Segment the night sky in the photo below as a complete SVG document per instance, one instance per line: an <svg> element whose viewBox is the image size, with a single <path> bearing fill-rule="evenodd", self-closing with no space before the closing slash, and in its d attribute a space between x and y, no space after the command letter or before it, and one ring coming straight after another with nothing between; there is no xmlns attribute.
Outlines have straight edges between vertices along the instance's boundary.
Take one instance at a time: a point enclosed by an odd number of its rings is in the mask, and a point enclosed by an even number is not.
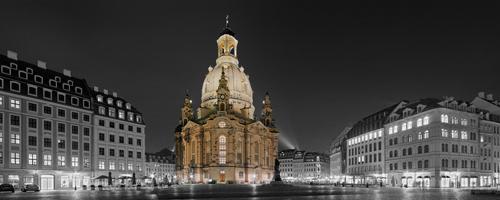
<svg viewBox="0 0 500 200"><path fill-rule="evenodd" d="M496 4L477 4L473 0L463 4L456 2L440 5L433 3L410 4L392 3L383 4L373 1L337 4L327 4L323 1L304 1L296 3L289 1L252 1L251 5L238 1L139 1L135 3L123 1L84 1L80 3L36 1L10 1L0 3L0 52L5 55L8 48L19 53L19 59L34 63L38 60L46 61L48 68L61 72L63 68L71 69L73 76L85 78L90 85L116 92L143 112L147 127L147 152L173 146L174 130L177 124L185 91L189 90L197 107L200 102L201 86L209 65L214 65L216 57L216 40L225 23L225 15L230 14L230 25L239 41L239 59L250 79L253 88L256 113L260 113L262 98L266 91L270 91L277 125L281 131L281 136L299 148L312 151L325 151L331 141L343 128L367 115L404 99L410 100L427 97L453 96L470 101L480 90L500 96L499 72L500 34L500 15Z"/></svg>

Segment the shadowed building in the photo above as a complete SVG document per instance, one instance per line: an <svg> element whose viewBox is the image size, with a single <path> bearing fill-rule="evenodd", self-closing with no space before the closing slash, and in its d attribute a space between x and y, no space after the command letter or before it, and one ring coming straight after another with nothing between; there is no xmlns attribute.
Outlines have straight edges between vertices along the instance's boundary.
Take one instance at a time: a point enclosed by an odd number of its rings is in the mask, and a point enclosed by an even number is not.
<svg viewBox="0 0 500 200"><path fill-rule="evenodd" d="M235 33L230 29L226 20L226 26L217 41L218 49L218 56L215 67L209 67L202 87L201 104L195 115L192 106L192 102L188 94L184 99L184 104L181 109L180 125L175 129L177 178L180 182L189 183L206 183L213 180L219 183L252 183L271 182L274 171L274 161L277 156L278 138L278 131L274 126L270 96L266 93L263 103L262 113L259 120L254 118L253 92L250 83L249 76L245 74L244 68L239 65L237 47L238 41L235 37Z"/></svg>

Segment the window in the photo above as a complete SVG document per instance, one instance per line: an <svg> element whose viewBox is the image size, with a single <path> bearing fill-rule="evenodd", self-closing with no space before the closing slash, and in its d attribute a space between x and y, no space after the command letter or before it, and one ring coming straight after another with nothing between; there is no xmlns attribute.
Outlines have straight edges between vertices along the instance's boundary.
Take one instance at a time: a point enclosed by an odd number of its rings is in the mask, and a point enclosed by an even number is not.
<svg viewBox="0 0 500 200"><path fill-rule="evenodd" d="M103 120L99 120L99 126L105 126L105 121Z"/></svg>
<svg viewBox="0 0 500 200"><path fill-rule="evenodd" d="M119 150L119 157L124 157L124 150Z"/></svg>
<svg viewBox="0 0 500 200"><path fill-rule="evenodd" d="M404 123L402 125L402 131L405 131L407 129L407 125L408 124Z"/></svg>
<svg viewBox="0 0 500 200"><path fill-rule="evenodd" d="M10 84L11 91L18 92L20 92L20 83L11 81Z"/></svg>
<svg viewBox="0 0 500 200"><path fill-rule="evenodd" d="M424 139L428 139L429 137L429 131L427 130L425 130L424 135Z"/></svg>
<svg viewBox="0 0 500 200"><path fill-rule="evenodd" d="M115 149L109 149L109 156L115 156Z"/></svg>
<svg viewBox="0 0 500 200"><path fill-rule="evenodd" d="M107 101L108 104L112 105L113 103L113 99L112 98L108 98Z"/></svg>
<svg viewBox="0 0 500 200"><path fill-rule="evenodd" d="M65 149L65 140L61 139L56 140L58 141L58 148L63 149Z"/></svg>
<svg viewBox="0 0 500 200"><path fill-rule="evenodd" d="M36 129L37 127L37 120L33 118L28 118L28 128L31 128Z"/></svg>
<svg viewBox="0 0 500 200"><path fill-rule="evenodd" d="M20 124L20 117L16 115L10 115L10 124L13 126L19 126Z"/></svg>
<svg viewBox="0 0 500 200"><path fill-rule="evenodd" d="M465 131L461 131L461 139L466 140L468 139L467 134L467 132Z"/></svg>
<svg viewBox="0 0 500 200"><path fill-rule="evenodd" d="M133 145L133 138L128 138L128 143L129 145Z"/></svg>
<svg viewBox="0 0 500 200"><path fill-rule="evenodd" d="M90 163L90 159L88 158L83 158L83 165L85 168L89 168Z"/></svg>
<svg viewBox="0 0 500 200"><path fill-rule="evenodd" d="M451 134L452 132L452 138L458 138L458 131L456 130L452 130Z"/></svg>
<svg viewBox="0 0 500 200"><path fill-rule="evenodd" d="M133 158L133 151L128 151L128 156L129 158Z"/></svg>
<svg viewBox="0 0 500 200"><path fill-rule="evenodd" d="M30 154L32 153L28 154L28 164L31 165L37 165L37 154Z"/></svg>
<svg viewBox="0 0 500 200"><path fill-rule="evenodd" d="M124 130L124 124L119 123L121 124L119 124L119 129L122 130Z"/></svg>
<svg viewBox="0 0 500 200"><path fill-rule="evenodd" d="M119 100L116 102L118 107L122 107L123 103L123 102Z"/></svg>
<svg viewBox="0 0 500 200"><path fill-rule="evenodd" d="M422 154L422 146L418 146L418 154Z"/></svg>
<svg viewBox="0 0 500 200"><path fill-rule="evenodd" d="M100 170L105 169L105 161L100 160L98 165L99 169L102 169Z"/></svg>
<svg viewBox="0 0 500 200"><path fill-rule="evenodd" d="M133 131L133 127L129 125L128 127L128 131Z"/></svg>
<svg viewBox="0 0 500 200"><path fill-rule="evenodd" d="M46 99L52 100L52 91L51 90L43 89L43 97Z"/></svg>
<svg viewBox="0 0 500 200"><path fill-rule="evenodd" d="M78 120L79 118L79 114L76 112L71 112L71 118L75 120Z"/></svg>
<svg viewBox="0 0 500 200"><path fill-rule="evenodd" d="M422 118L418 118L420 119L417 119L417 127L423 126L422 125Z"/></svg>
<svg viewBox="0 0 500 200"><path fill-rule="evenodd" d="M110 133L109 138L109 142L115 142L115 135L111 135Z"/></svg>
<svg viewBox="0 0 500 200"><path fill-rule="evenodd" d="M89 136L90 134L90 128L86 127L85 128L84 126L83 131L84 136Z"/></svg>
<svg viewBox="0 0 500 200"><path fill-rule="evenodd" d="M79 165L79 160L78 162L79 158L74 156L72 158L72 167L78 167Z"/></svg>
<svg viewBox="0 0 500 200"><path fill-rule="evenodd" d="M425 160L424 163L424 168L428 168L429 166L429 160Z"/></svg>
<svg viewBox="0 0 500 200"><path fill-rule="evenodd" d="M142 157L142 153L140 152L136 152L136 157L137 159L141 159Z"/></svg>
<svg viewBox="0 0 500 200"><path fill-rule="evenodd" d="M72 141L72 150L78 150L78 142L76 141Z"/></svg>
<svg viewBox="0 0 500 200"><path fill-rule="evenodd" d="M14 99L10 99L10 108L19 109L21 108L20 104L21 106L20 100Z"/></svg>
<svg viewBox="0 0 500 200"><path fill-rule="evenodd" d="M105 115L105 108L101 106L99 106L98 109L98 113L101 115Z"/></svg>
<svg viewBox="0 0 500 200"><path fill-rule="evenodd" d="M115 117L115 112L116 112L114 108L108 108L108 110L109 114L107 114L111 117Z"/></svg>
<svg viewBox="0 0 500 200"><path fill-rule="evenodd" d="M43 165L47 166L51 166L52 164L52 155L48 155L47 154L43 155L43 163L44 163Z"/></svg>
<svg viewBox="0 0 500 200"><path fill-rule="evenodd" d="M37 87L32 85L28 85L28 95L35 96L37 96Z"/></svg>
<svg viewBox="0 0 500 200"><path fill-rule="evenodd" d="M39 75L35 75L35 81L36 83L40 83L43 84L43 77Z"/></svg>
<svg viewBox="0 0 500 200"><path fill-rule="evenodd" d="M83 114L83 121L86 122L90 122L90 115L86 114Z"/></svg>
<svg viewBox="0 0 500 200"><path fill-rule="evenodd" d="M82 94L82 88L78 87L75 87L75 92L78 94Z"/></svg>
<svg viewBox="0 0 500 200"><path fill-rule="evenodd" d="M449 116L445 114L441 114L441 122L444 123L449 123L448 117Z"/></svg>
<svg viewBox="0 0 500 200"><path fill-rule="evenodd" d="M11 164L20 164L20 153L16 153L15 152L11 153Z"/></svg>
<svg viewBox="0 0 500 200"><path fill-rule="evenodd" d="M63 133L67 132L66 131L66 125L62 123L58 123L57 126L57 128L58 132Z"/></svg>
<svg viewBox="0 0 500 200"><path fill-rule="evenodd" d="M125 112L123 110L119 110L118 113L119 120L120 119L124 119L125 117Z"/></svg>
<svg viewBox="0 0 500 200"><path fill-rule="evenodd" d="M76 97L71 97L71 104L77 106L79 105L79 99Z"/></svg>
<svg viewBox="0 0 500 200"><path fill-rule="evenodd" d="M412 129L412 121L408 121L410 122L407 122L407 127L408 131L410 129Z"/></svg>
<svg viewBox="0 0 500 200"><path fill-rule="evenodd" d="M103 96L99 95L97 95L97 101L99 102L103 102Z"/></svg>
<svg viewBox="0 0 500 200"><path fill-rule="evenodd" d="M109 127L111 128L115 128L115 123L113 122L109 122Z"/></svg>
<svg viewBox="0 0 500 200"><path fill-rule="evenodd" d="M44 138L44 147L50 148L51 146L52 148L51 142L51 138Z"/></svg>
<svg viewBox="0 0 500 200"><path fill-rule="evenodd" d="M124 137L123 136L119 136L119 143L123 144L124 142Z"/></svg>
<svg viewBox="0 0 500 200"><path fill-rule="evenodd" d="M420 131L418 134L418 140L422 140L422 133Z"/></svg>
<svg viewBox="0 0 500 200"><path fill-rule="evenodd" d="M90 108L90 102L87 100L83 100L83 107L86 108Z"/></svg>
<svg viewBox="0 0 500 200"><path fill-rule="evenodd" d="M397 133L398 131L398 126L397 125L393 127L393 133Z"/></svg>
<svg viewBox="0 0 500 200"><path fill-rule="evenodd" d="M226 140L225 136L220 136L219 139L219 164L226 164Z"/></svg>
<svg viewBox="0 0 500 200"><path fill-rule="evenodd" d="M61 109L57 109L58 111L58 116L61 117L66 117L66 110Z"/></svg>
<svg viewBox="0 0 500 200"><path fill-rule="evenodd" d="M130 171L134 170L133 169L133 165L130 163L126 166L129 166L126 168Z"/></svg>
<svg viewBox="0 0 500 200"><path fill-rule="evenodd" d="M425 145L424 148L424 153L428 153L429 151L429 145Z"/></svg>
<svg viewBox="0 0 500 200"><path fill-rule="evenodd" d="M51 115L52 115L52 107L46 106L43 107L44 113L44 114Z"/></svg>
<svg viewBox="0 0 500 200"><path fill-rule="evenodd" d="M33 112L37 112L37 104L29 102L28 105L28 111Z"/></svg>
<svg viewBox="0 0 500 200"><path fill-rule="evenodd" d="M115 170L115 162L113 161L109 161L109 170Z"/></svg>
<svg viewBox="0 0 500 200"><path fill-rule="evenodd" d="M448 130L446 129L441 129L442 135L442 137L448 137Z"/></svg>
<svg viewBox="0 0 500 200"><path fill-rule="evenodd" d="M418 168L422 168L422 161L418 161L417 164Z"/></svg>
<svg viewBox="0 0 500 200"><path fill-rule="evenodd" d="M61 102L65 103L66 101L66 95L62 93L57 93L57 98L59 102Z"/></svg>
<svg viewBox="0 0 500 200"><path fill-rule="evenodd" d="M20 137L20 134L14 133L10 133L10 136L11 144L20 144L20 139L21 141Z"/></svg>
<svg viewBox="0 0 500 200"><path fill-rule="evenodd" d="M142 144L142 140L141 139L137 139L137 146L141 146Z"/></svg>
<svg viewBox="0 0 500 200"><path fill-rule="evenodd" d="M72 134L79 134L79 127L78 126L72 125Z"/></svg>
<svg viewBox="0 0 500 200"><path fill-rule="evenodd" d="M141 127L137 127L137 133L142 133L142 128Z"/></svg>
<svg viewBox="0 0 500 200"><path fill-rule="evenodd" d="M461 119L461 125L463 126L467 126L467 119Z"/></svg>
<svg viewBox="0 0 500 200"><path fill-rule="evenodd" d="M103 133L99 133L99 139L100 141L104 141L105 139L105 134Z"/></svg>
<svg viewBox="0 0 500 200"><path fill-rule="evenodd" d="M31 146L37 146L37 137L35 136L28 136L28 145Z"/></svg>
<svg viewBox="0 0 500 200"><path fill-rule="evenodd" d="M100 155L104 156L105 154L105 149L101 147L99 149L99 155Z"/></svg>
<svg viewBox="0 0 500 200"><path fill-rule="evenodd" d="M428 125L429 123L429 117L427 116L426 115L423 119L423 125Z"/></svg>
<svg viewBox="0 0 500 200"><path fill-rule="evenodd" d="M88 143L84 143L84 151L90 151L90 144Z"/></svg>

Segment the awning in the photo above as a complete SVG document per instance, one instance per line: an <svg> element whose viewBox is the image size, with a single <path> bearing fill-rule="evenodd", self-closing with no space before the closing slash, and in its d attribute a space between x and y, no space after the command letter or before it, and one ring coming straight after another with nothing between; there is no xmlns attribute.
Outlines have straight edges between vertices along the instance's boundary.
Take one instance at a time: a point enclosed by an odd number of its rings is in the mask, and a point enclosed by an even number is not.
<svg viewBox="0 0 500 200"><path fill-rule="evenodd" d="M451 178L448 176L441 176L441 178Z"/></svg>
<svg viewBox="0 0 500 200"><path fill-rule="evenodd" d="M461 178L469 178L469 176L461 176Z"/></svg>
<svg viewBox="0 0 500 200"><path fill-rule="evenodd" d="M430 178L430 176L426 176L423 178Z"/></svg>
<svg viewBox="0 0 500 200"><path fill-rule="evenodd" d="M422 176L417 176L417 178L422 178Z"/></svg>
<svg viewBox="0 0 500 200"><path fill-rule="evenodd" d="M133 177L126 176L122 176L117 179L129 179Z"/></svg>
<svg viewBox="0 0 500 200"><path fill-rule="evenodd" d="M108 179L108 176L102 175L100 176L99 176L93 179Z"/></svg>
<svg viewBox="0 0 500 200"><path fill-rule="evenodd" d="M469 178L479 178L476 176L472 176Z"/></svg>
<svg viewBox="0 0 500 200"><path fill-rule="evenodd" d="M407 177L403 176L400 178L404 179Z"/></svg>

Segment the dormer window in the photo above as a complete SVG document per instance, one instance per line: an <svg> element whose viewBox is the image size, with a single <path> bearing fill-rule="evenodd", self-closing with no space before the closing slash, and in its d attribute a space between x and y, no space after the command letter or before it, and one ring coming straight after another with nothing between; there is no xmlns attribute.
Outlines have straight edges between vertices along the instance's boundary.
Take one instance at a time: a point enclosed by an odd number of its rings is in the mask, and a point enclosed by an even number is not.
<svg viewBox="0 0 500 200"><path fill-rule="evenodd" d="M61 77L57 76L55 78L56 83L57 82L61 82Z"/></svg>
<svg viewBox="0 0 500 200"><path fill-rule="evenodd" d="M27 75L28 75L26 71L19 71L18 74L19 78L23 79L27 79L28 78Z"/></svg>
<svg viewBox="0 0 500 200"><path fill-rule="evenodd" d="M99 106L98 110L99 114L104 115L105 115L105 108L101 106Z"/></svg>
<svg viewBox="0 0 500 200"><path fill-rule="evenodd" d="M39 75L35 75L35 82L38 83L43 84L43 77Z"/></svg>
<svg viewBox="0 0 500 200"><path fill-rule="evenodd" d="M70 85L66 83L63 84L63 89L67 91L71 90L70 89Z"/></svg>
<svg viewBox="0 0 500 200"><path fill-rule="evenodd" d="M125 111L121 110L119 110L118 113L118 118L121 119L125 119Z"/></svg>
<svg viewBox="0 0 500 200"><path fill-rule="evenodd" d="M141 123L142 121L142 117L139 115L137 115L136 118L136 122Z"/></svg>
<svg viewBox="0 0 500 200"><path fill-rule="evenodd" d="M129 121L133 121L134 119L134 114L130 112L128 114L128 119Z"/></svg>
<svg viewBox="0 0 500 200"><path fill-rule="evenodd" d="M68 80L67 83L71 86L73 86L73 81L72 80Z"/></svg>
<svg viewBox="0 0 500 200"><path fill-rule="evenodd" d="M75 87L75 90L77 94L82 94L82 88L80 87Z"/></svg>
<svg viewBox="0 0 500 200"><path fill-rule="evenodd" d="M26 68L27 73L29 74L33 74L33 69L31 68Z"/></svg>
<svg viewBox="0 0 500 200"><path fill-rule="evenodd" d="M115 117L115 109L113 108L108 108L109 112L109 116L111 117Z"/></svg>
<svg viewBox="0 0 500 200"><path fill-rule="evenodd" d="M108 104L112 105L113 103L113 99L112 98L108 98L107 101Z"/></svg>
<svg viewBox="0 0 500 200"><path fill-rule="evenodd" d="M1 70L3 74L10 75L11 73L11 69L7 66L2 65L2 66Z"/></svg>
<svg viewBox="0 0 500 200"><path fill-rule="evenodd" d="M10 63L10 68L14 70L17 70L18 69L18 65L15 63Z"/></svg>
<svg viewBox="0 0 500 200"><path fill-rule="evenodd" d="M103 96L99 95L97 95L97 101L99 102L103 102Z"/></svg>
<svg viewBox="0 0 500 200"><path fill-rule="evenodd" d="M51 79L50 81L49 79L49 85L52 87L57 87L57 82L55 80Z"/></svg>
<svg viewBox="0 0 500 200"><path fill-rule="evenodd" d="M129 110L131 109L131 104L129 103L126 104L126 109L130 109Z"/></svg>
<svg viewBox="0 0 500 200"><path fill-rule="evenodd" d="M118 107L122 107L123 106L123 102L118 100L117 102L116 102Z"/></svg>

